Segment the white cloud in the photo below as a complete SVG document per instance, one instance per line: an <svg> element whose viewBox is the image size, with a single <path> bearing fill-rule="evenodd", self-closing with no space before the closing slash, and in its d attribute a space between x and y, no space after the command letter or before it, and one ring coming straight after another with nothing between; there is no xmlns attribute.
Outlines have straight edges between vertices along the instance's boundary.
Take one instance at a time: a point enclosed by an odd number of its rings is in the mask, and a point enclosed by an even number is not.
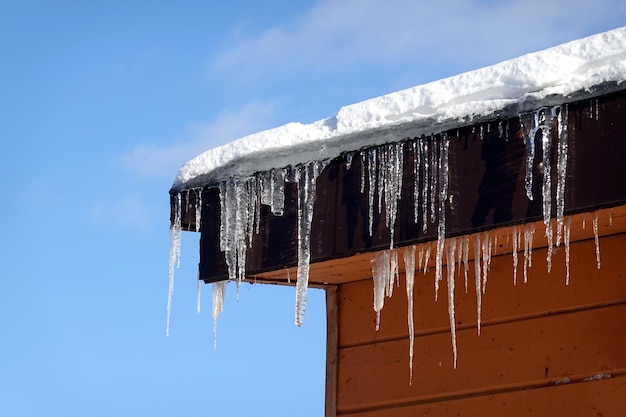
<svg viewBox="0 0 626 417"><path fill-rule="evenodd" d="M491 63L605 30L621 25L626 14L626 6L620 0L600 0L592 2L578 2L574 8L570 0L547 1L543 0L514 1L468 0L434 1L392 0L384 2L376 0L321 0L305 14L286 24L269 28L262 33L243 39L239 35L226 51L216 57L212 63L214 70L244 77L270 77L305 68L346 71L347 67L390 60L401 63L456 63L460 60L470 60L482 66L485 59Z"/></svg>
<svg viewBox="0 0 626 417"><path fill-rule="evenodd" d="M184 138L168 146L158 146L146 144L137 146L121 157L127 170L144 179L173 180L179 168L187 161L200 153L251 133L272 127L271 123L274 118L276 105L274 102L265 103L254 101L235 111L222 111L211 123L197 123L188 128L187 133Z"/></svg>

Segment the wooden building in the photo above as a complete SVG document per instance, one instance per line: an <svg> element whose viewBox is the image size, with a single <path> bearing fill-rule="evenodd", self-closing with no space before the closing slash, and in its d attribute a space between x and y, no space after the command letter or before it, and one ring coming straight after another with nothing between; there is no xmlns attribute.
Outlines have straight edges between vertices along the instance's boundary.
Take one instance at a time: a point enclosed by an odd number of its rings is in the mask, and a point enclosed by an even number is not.
<svg viewBox="0 0 626 417"><path fill-rule="evenodd" d="M326 416L432 416L623 415L626 411L626 197L626 87L621 80L609 80L570 94L523 101L519 106L445 124L433 134L424 134L424 128L408 126L400 140L352 149L327 160L313 179L315 189L310 236L308 284L323 287L327 295L327 355ZM298 280L302 203L302 172L290 167L284 172L284 208L279 216L261 204L250 245L245 247L245 278L259 282L282 284ZM201 221L200 278L209 284L233 278L222 243L225 186L215 179L171 190L172 227L193 231Z"/></svg>

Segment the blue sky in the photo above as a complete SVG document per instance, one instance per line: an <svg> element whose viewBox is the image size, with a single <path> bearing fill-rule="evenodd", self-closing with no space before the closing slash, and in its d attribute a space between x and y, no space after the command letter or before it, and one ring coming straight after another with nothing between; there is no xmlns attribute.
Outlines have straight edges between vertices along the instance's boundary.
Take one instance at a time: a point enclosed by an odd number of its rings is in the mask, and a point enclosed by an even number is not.
<svg viewBox="0 0 626 417"><path fill-rule="evenodd" d="M0 323L0 416L117 416L228 415L319 416L323 414L325 350L325 308L323 291L310 290L304 327L293 325L294 288L243 285L238 303L231 285L218 326L218 347L214 351L209 287L204 287L202 314L196 314L197 234L183 234L181 268L177 270L170 336L165 338L169 232L168 190L178 168L195 154L245 135L293 121L308 123L335 114L340 106L480 67L619 26L626 22L626 4L620 0L573 3L569 1L363 1L350 0L257 2L145 1L0 1L0 133L3 161L0 167L3 224Z"/></svg>

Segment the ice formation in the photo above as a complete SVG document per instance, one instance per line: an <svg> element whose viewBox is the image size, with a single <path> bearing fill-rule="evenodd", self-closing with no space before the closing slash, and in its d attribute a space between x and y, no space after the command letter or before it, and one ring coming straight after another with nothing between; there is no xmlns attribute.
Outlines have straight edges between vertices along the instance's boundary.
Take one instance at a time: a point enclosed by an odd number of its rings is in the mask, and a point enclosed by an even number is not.
<svg viewBox="0 0 626 417"><path fill-rule="evenodd" d="M321 171L325 167L326 162L313 161L297 167L296 171L295 180L298 186L298 214L297 218L298 226L298 263L296 289L296 304L295 323L299 326L303 325L304 314L306 303L306 296L308 287L310 255L310 236L316 192L316 181Z"/></svg>
<svg viewBox="0 0 626 417"><path fill-rule="evenodd" d="M455 315L455 300L454 302L455 284L454 278L455 270L455 253L458 239L454 238L449 241L446 261L447 259L447 271L448 299L448 310L451 333L452 345L453 352L454 368L456 368L457 362L456 326Z"/></svg>
<svg viewBox="0 0 626 417"><path fill-rule="evenodd" d="M598 213L594 211L594 214L592 222L592 226L594 235L595 249L596 259L597 265L597 269L601 269L600 251L599 242L598 221Z"/></svg>
<svg viewBox="0 0 626 417"><path fill-rule="evenodd" d="M393 282L394 278L397 273L397 252L394 250L386 250L374 254L371 261L372 269L372 274L374 285L374 310L376 314L376 330L378 331L380 324L380 319L381 311L384 305L384 299L386 295L390 296L393 289ZM394 266L392 260L395 255L396 263Z"/></svg>
<svg viewBox="0 0 626 417"><path fill-rule="evenodd" d="M213 330L214 336L214 349L217 345L217 323L219 316L223 310L224 297L228 281L220 281L212 284L212 315L214 322L214 326Z"/></svg>
<svg viewBox="0 0 626 417"><path fill-rule="evenodd" d="M438 215L439 219L437 230L437 244L435 282L435 298L437 298L438 288L439 282L442 278L442 267L446 233L445 221L446 215L446 202L448 198L448 152L449 142L447 136L443 133L440 143L440 149L438 153L438 159L436 164L437 168L438 179L439 199ZM436 187L431 188L431 196L435 194ZM433 154L436 154L437 147L433 145ZM434 201L434 197L430 198Z"/></svg>
<svg viewBox="0 0 626 417"><path fill-rule="evenodd" d="M385 224L390 234L389 249L375 253L371 261L374 292L373 303L378 331L385 297L390 297L399 276L398 253L394 243L398 205L402 197L405 151L412 157L414 221L426 235L430 223L436 226L436 240L405 248L404 256L410 345L410 374L412 379L414 327L413 316L413 294L416 271L427 272L433 249L435 300L443 277L444 261L447 269L448 307L455 368L457 361L455 309L455 272L463 268L466 293L469 285L469 257L473 250L477 329L480 335L482 322L482 306L492 259L498 248L498 234L490 230L460 237L446 236L446 212L451 204L449 193L449 132L468 124L468 115L479 120L507 108L505 117L519 117L525 148L524 186L528 200L540 199L547 246L547 269L551 269L553 246L565 245L566 284L570 279L570 241L571 219L565 216L565 196L568 158L567 103L567 98L601 84L616 88L626 80L626 27L478 70L344 107L335 116L307 125L293 123L244 138L200 155L184 165L178 173L172 188L174 215L170 231L169 277L166 334L169 330L175 268L180 260L182 191L195 192L195 231L201 230L202 188L210 184L219 187L221 216L220 227L220 249L224 252L230 280L239 283L246 278L246 253L260 227L261 205L269 206L272 215L281 216L285 209L285 182L295 182L297 186L297 269L295 323L302 325L306 303L311 245L310 236L316 193L316 180L330 159L345 155L345 169L351 169L355 155L360 157L360 191L368 194L367 231L374 235L374 214L385 212ZM535 224L513 226L507 239L512 242L513 284L517 285L519 256L523 258L523 282L527 282L531 266ZM213 283L213 313L215 333L227 281ZM597 267L601 268L597 217L595 212L593 220ZM491 122L478 124L480 139L492 131ZM499 121L497 127L500 138L508 140L508 127ZM591 99L590 117L599 118L598 100ZM540 101L547 106L528 112L528 103ZM541 195L533 195L533 184L538 181L541 174ZM552 170L556 170L556 193L552 192ZM200 294L198 290L198 311L200 307Z"/></svg>
<svg viewBox="0 0 626 417"><path fill-rule="evenodd" d="M170 228L169 270L169 274L168 293L166 315L166 335L169 336L172 301L174 289L174 280L175 268L178 268L180 264L181 238L181 212L182 208L181 195L177 194L174 201L174 218Z"/></svg>

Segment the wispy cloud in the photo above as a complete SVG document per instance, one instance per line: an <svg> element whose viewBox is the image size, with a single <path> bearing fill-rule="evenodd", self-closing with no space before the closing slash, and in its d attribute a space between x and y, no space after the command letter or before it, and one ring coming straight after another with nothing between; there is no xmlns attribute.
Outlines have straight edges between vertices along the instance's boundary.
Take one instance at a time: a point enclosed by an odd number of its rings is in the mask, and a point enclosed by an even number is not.
<svg viewBox="0 0 626 417"><path fill-rule="evenodd" d="M168 146L159 146L147 144L137 146L122 156L122 162L128 170L142 179L167 180L173 180L178 169L188 160L205 151L254 132L272 127L271 122L275 119L276 107L276 102L269 102L251 101L239 109L232 111L226 110L218 114L212 122L204 123L197 123L189 127L185 135L180 139Z"/></svg>
<svg viewBox="0 0 626 417"><path fill-rule="evenodd" d="M113 201L101 202L94 205L89 209L89 217L94 223L126 229L141 230L148 230L153 222L153 218L151 214L154 208L149 206L139 195L129 195Z"/></svg>
<svg viewBox="0 0 626 417"><path fill-rule="evenodd" d="M302 68L322 68L326 71L345 71L346 67L386 61L421 63L427 65L433 61L455 64L462 60L470 60L482 66L484 58L490 62L508 58L610 28L597 29L598 25L621 25L626 14L626 7L621 0L602 0L578 3L573 8L570 0L545 1L539 0L504 2L485 0L420 1L404 0L392 0L385 2L374 0L322 0L295 20L243 38L239 34L223 53L215 57L211 67L216 71L234 73L246 78L279 76Z"/></svg>

